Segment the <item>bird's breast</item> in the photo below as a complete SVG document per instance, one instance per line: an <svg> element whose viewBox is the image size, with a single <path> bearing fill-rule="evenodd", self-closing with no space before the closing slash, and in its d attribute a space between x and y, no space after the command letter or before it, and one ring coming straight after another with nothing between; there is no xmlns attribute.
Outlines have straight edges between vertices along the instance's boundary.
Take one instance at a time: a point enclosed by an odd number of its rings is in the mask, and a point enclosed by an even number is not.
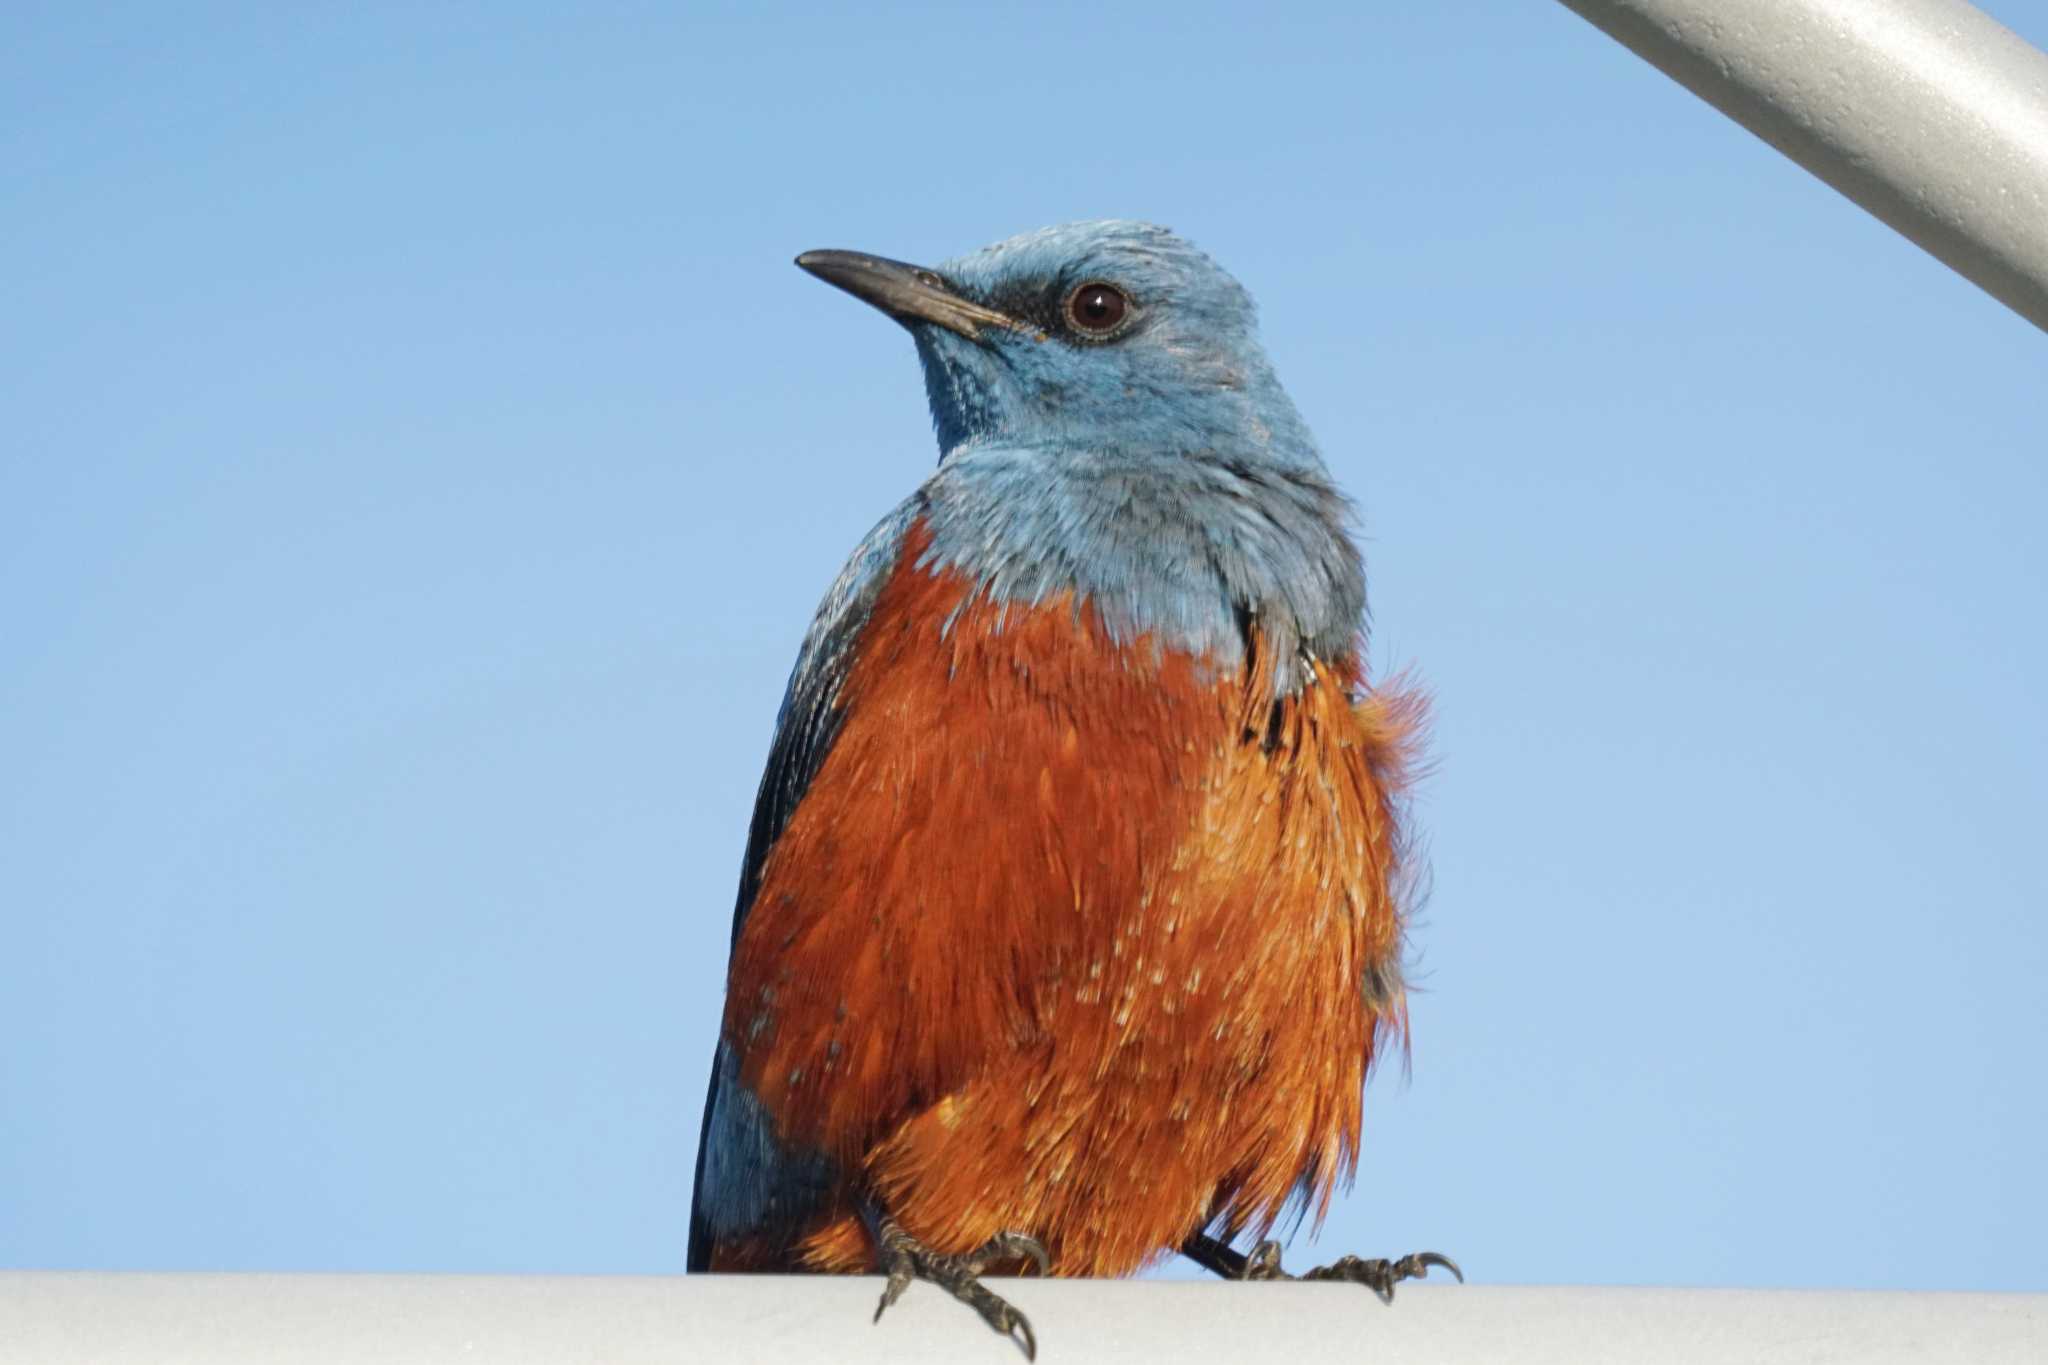
<svg viewBox="0 0 2048 1365"><path fill-rule="evenodd" d="M789 1141L857 1166L886 1134L920 1112L941 1116L995 1066L1036 1068L1043 1097L1057 1078L1175 1076L1196 1090L1155 1095L1162 1124L1187 1123L1209 1082L1224 1097L1285 1065L1320 1082L1297 1093L1305 1114L1286 1118L1295 1155L1326 1177L1356 1131L1356 1089L1378 1015L1359 983L1397 948L1399 928L1388 875L1396 853L1390 800L1401 735L1361 730L1348 662L1313 673L1296 694L1275 694L1255 629L1235 663L1112 630L1093 602L1069 589L1025 605L934 559L932 528L917 523L862 629L837 703L841 716L835 743L769 856L734 953L725 1026L746 1083ZM1233 1130L1210 1124L1211 1143Z"/></svg>

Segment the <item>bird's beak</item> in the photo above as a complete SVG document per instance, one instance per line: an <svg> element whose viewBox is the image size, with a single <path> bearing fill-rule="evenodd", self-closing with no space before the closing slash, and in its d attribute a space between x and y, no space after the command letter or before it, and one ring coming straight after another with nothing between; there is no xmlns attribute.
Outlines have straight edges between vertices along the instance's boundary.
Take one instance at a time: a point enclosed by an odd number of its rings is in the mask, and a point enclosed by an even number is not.
<svg viewBox="0 0 2048 1365"><path fill-rule="evenodd" d="M932 270L862 253L836 250L817 250L798 255L795 263L807 272L873 306L907 326L921 321L936 324L971 340L979 340L983 327L1023 331L1033 330L1012 317L963 298Z"/></svg>

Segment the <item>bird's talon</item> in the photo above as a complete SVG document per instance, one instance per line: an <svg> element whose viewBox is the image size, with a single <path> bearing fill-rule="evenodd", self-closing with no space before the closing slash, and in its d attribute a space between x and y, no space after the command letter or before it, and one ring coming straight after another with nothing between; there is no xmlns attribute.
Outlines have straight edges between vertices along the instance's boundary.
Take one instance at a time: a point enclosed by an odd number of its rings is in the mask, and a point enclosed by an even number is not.
<svg viewBox="0 0 2048 1365"><path fill-rule="evenodd" d="M1371 1289L1383 1302L1392 1303L1396 1286L1404 1280L1425 1278L1431 1266L1447 1269L1461 1283L1465 1282L1462 1271L1452 1259L1435 1252L1413 1253L1395 1260L1347 1255L1328 1265L1316 1268L1295 1276L1281 1269L1279 1244L1268 1241L1259 1243L1246 1258L1241 1278L1247 1280L1339 1281L1359 1284Z"/></svg>
<svg viewBox="0 0 2048 1365"><path fill-rule="evenodd" d="M1448 1270L1460 1284L1464 1283L1464 1277L1459 1266L1450 1258L1434 1252L1413 1253L1404 1260L1404 1264L1412 1262L1414 1268L1409 1272L1412 1278L1425 1278L1428 1267L1435 1266Z"/></svg>
<svg viewBox="0 0 2048 1365"><path fill-rule="evenodd" d="M1050 1275L1050 1259L1045 1247L1038 1239L1022 1233L1004 1232L998 1234L964 1260L976 1278L982 1274L988 1265L1013 1260L1029 1260L1035 1264L1041 1277Z"/></svg>
<svg viewBox="0 0 2048 1365"><path fill-rule="evenodd" d="M1036 1344L1034 1335L1028 1321L1007 1302L977 1283L972 1283L970 1292L959 1294L961 1298L975 1308L992 1329L1016 1342L1029 1360L1035 1360Z"/></svg>
<svg viewBox="0 0 2048 1365"><path fill-rule="evenodd" d="M1000 1234L968 1256L952 1256L930 1250L890 1219L883 1217L877 1229L877 1240L888 1279L875 1315L875 1322L902 1294L914 1278L935 1284L974 1309L993 1331L1016 1342L1029 1360L1035 1360L1036 1340L1027 1318L1009 1303L979 1282L984 1265L997 1261L1022 1258L1034 1261L1044 1273L1049 1273L1049 1258L1042 1244L1027 1235L1010 1232Z"/></svg>
<svg viewBox="0 0 2048 1365"><path fill-rule="evenodd" d="M909 1257L899 1255L889 1263L887 1282L872 1321L879 1322L882 1314L900 1298L913 1276L914 1270Z"/></svg>
<svg viewBox="0 0 2048 1365"><path fill-rule="evenodd" d="M1282 1267L1282 1249L1280 1243L1270 1239L1259 1242L1247 1256L1242 1278L1251 1281L1263 1281L1292 1278Z"/></svg>

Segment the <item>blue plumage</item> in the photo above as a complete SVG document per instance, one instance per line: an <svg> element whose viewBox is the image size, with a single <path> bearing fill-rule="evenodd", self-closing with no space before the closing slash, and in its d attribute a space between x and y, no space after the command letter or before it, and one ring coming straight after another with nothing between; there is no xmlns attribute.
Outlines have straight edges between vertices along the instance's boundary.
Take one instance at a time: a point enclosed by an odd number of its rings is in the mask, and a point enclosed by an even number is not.
<svg viewBox="0 0 2048 1365"><path fill-rule="evenodd" d="M1313 655L1331 656L1350 649L1364 606L1363 568L1345 529L1349 510L1258 341L1254 302L1237 282L1206 256L1164 228L1108 220L1055 227L1013 238L939 267L938 272L959 294L1032 325L971 339L929 323L913 327L942 454L942 466L920 491L935 534L932 560L977 577L997 598L1032 603L1070 590L1094 603L1118 638L1150 632L1161 645L1239 663L1245 615ZM1059 314L1074 290L1095 280L1112 284L1129 296L1129 315L1111 342L1071 341ZM1281 648L1273 661L1277 691L1292 689L1300 662L1296 649Z"/></svg>

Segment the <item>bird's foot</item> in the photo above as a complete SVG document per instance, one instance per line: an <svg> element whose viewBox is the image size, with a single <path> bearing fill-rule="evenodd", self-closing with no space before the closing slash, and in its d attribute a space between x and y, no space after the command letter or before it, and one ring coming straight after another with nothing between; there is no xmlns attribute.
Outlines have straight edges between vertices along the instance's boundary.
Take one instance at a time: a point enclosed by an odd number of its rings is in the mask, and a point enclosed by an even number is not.
<svg viewBox="0 0 2048 1365"><path fill-rule="evenodd" d="M1372 1289L1384 1302L1392 1302L1396 1285L1403 1280L1424 1278L1432 1265L1446 1269L1462 1284L1462 1271L1451 1259L1435 1252L1417 1252L1396 1259L1368 1258L1346 1255L1329 1265L1315 1268L1296 1276L1282 1270L1280 1243L1268 1240L1259 1243L1247 1257L1239 1278L1249 1280L1341 1281L1360 1284Z"/></svg>
<svg viewBox="0 0 2048 1365"><path fill-rule="evenodd" d="M887 1216L878 1221L876 1232L882 1266L888 1278L875 1314L876 1322L916 1278L939 1286L974 1309L995 1332L1016 1341L1029 1360L1035 1360L1036 1342L1028 1319L1013 1306L980 1283L979 1277L988 1265L1028 1259L1036 1263L1041 1275L1049 1274L1049 1258L1041 1242L1021 1233L1003 1232L975 1251L961 1257L938 1253L920 1243Z"/></svg>

